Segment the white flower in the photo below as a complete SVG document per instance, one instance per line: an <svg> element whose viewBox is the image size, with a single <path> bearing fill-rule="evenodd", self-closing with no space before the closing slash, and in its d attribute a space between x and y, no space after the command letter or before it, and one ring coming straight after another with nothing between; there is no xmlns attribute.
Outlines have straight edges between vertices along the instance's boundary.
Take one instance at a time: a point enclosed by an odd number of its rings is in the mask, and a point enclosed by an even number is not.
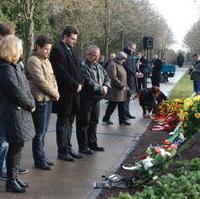
<svg viewBox="0 0 200 199"><path fill-rule="evenodd" d="M160 152L161 156L167 156L165 155L169 156L171 155L171 153L166 151L165 150L165 149L160 149L161 153Z"/></svg>
<svg viewBox="0 0 200 199"><path fill-rule="evenodd" d="M142 160L142 162L144 166L145 170L146 170L154 165L153 164L152 161L153 163L153 158L147 157L146 159Z"/></svg>

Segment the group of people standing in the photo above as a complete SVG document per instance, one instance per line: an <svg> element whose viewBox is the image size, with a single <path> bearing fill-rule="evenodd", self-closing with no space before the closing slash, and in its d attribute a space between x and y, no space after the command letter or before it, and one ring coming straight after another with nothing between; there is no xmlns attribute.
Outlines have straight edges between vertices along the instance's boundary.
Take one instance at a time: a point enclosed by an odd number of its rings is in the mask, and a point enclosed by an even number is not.
<svg viewBox="0 0 200 199"><path fill-rule="evenodd" d="M133 95L135 96L139 96L138 93L147 93L146 99L148 99L148 94L152 98L151 103L158 94L159 96L160 76L160 72L162 68L162 61L158 58L158 54L156 52L151 62L152 68L152 87L157 87L152 89L147 89L147 72L148 62L147 58L140 53L136 57L136 44L132 42L128 42L127 47L124 48L123 51L119 52L112 61L109 60L103 64L108 73L111 80L111 87L110 91L106 97L109 102L104 116L102 121L108 125L114 125L110 118L115 108L118 106L119 124L128 125L132 124L126 119L136 119L130 112L129 103ZM142 107L144 117L149 117L147 113L148 112L145 107L144 103L139 103ZM156 95L152 95L152 90L157 90ZM155 104L150 106L149 111Z"/></svg>
<svg viewBox="0 0 200 199"><path fill-rule="evenodd" d="M100 110L100 100L105 97L109 102L103 121L111 125L110 117L116 106L119 108L119 125L130 125L126 118L135 118L130 114L129 103L131 95L138 92L138 85L137 79L145 78L145 74L140 67L145 64L142 59L138 60L134 59L133 52L135 52L136 44L129 42L127 46L124 50L117 53L115 58L107 65L107 71L98 63L100 55L100 49L96 46L92 45L87 48L85 58L81 61L74 47L77 41L78 35L77 29L71 26L66 26L63 32L61 41L53 46L53 39L45 35L38 36L35 42L35 48L26 65L22 64L23 49L22 42L15 34L14 28L10 24L4 23L0 23L0 125L0 137L3 141L1 142L0 151L4 147L5 140L9 145L7 153L0 153L0 175L1 173L1 163L6 162L6 190L13 192L25 192L28 184L21 181L18 176L22 149L25 142L32 141L32 149L35 168L46 170L50 170L54 163L48 159L44 151L45 139L45 135L48 129L50 118L52 112L57 114L56 129L56 138L58 150L58 159L66 161L74 161L83 157L81 154L86 154L90 155L97 151L104 151L104 147L98 145L96 133ZM71 143L72 127L76 117L76 130L79 152L74 151ZM140 82L143 87L147 85L142 81Z"/></svg>
<svg viewBox="0 0 200 199"><path fill-rule="evenodd" d="M96 46L89 46L86 52L85 58L81 61L74 48L78 35L78 31L73 26L67 26L63 32L61 41L57 44L53 45L53 40L49 37L45 35L41 35L36 39L35 46L33 53L27 62L26 66L23 66L21 59L23 55L23 50L22 41L14 35L14 29L10 24L4 23L0 23L0 34L2 35L0 43L0 90L1 136L2 140L0 148L2 153L0 155L2 165L6 162L5 171L2 167L0 171L6 173L6 191L24 193L29 184L21 181L18 176L22 149L25 142L32 140L32 149L35 168L46 170L50 170L54 163L48 159L44 151L45 135L48 129L50 118L52 112L57 114L56 131L56 137L58 149L58 158L67 161L73 161L77 158L83 158L80 153L87 154L93 154L93 151L104 151L104 148L99 146L97 143L96 131L99 117L99 101L108 93L110 86L110 80L106 71L97 63L100 56L100 49ZM77 133L77 137L79 148L79 153L74 151L71 144L72 126L76 116ZM7 148L9 149L3 151L4 143L8 143Z"/></svg>

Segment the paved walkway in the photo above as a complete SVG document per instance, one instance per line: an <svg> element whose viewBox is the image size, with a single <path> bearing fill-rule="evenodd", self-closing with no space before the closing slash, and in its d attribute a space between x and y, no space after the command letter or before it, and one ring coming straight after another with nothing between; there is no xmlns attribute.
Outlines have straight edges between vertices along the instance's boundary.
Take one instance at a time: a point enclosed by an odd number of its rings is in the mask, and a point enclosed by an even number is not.
<svg viewBox="0 0 200 199"><path fill-rule="evenodd" d="M101 110L100 123L98 129L98 141L100 146L104 146L106 150L105 152L98 152L92 155L84 155L84 158L73 162L65 162L57 159L57 151L55 133L55 120L56 116L52 115L50 131L46 134L46 150L50 159L54 161L56 165L52 171L45 171L34 169L31 148L31 143L26 143L23 153L22 162L22 166L29 169L30 173L22 176L23 180L30 182L30 188L28 188L26 193L22 194L5 193L4 182L0 182L0 199L89 199L94 198L95 193L96 193L92 186L93 182L100 179L101 175L109 173L116 169L120 162L125 158L126 154L146 129L150 121L149 119L143 119L141 109L138 104L137 100L131 102L131 113L138 118L129 121L133 124L130 126L119 126L117 119L117 111L114 112L112 119L115 125L109 126L102 124L101 120L106 108L105 100L101 102ZM161 85L161 90L168 94L175 84L182 76L185 73L186 69L182 68L183 69L178 69L174 78L169 78L169 82ZM77 149L76 138L75 133L73 133L72 143L74 148Z"/></svg>

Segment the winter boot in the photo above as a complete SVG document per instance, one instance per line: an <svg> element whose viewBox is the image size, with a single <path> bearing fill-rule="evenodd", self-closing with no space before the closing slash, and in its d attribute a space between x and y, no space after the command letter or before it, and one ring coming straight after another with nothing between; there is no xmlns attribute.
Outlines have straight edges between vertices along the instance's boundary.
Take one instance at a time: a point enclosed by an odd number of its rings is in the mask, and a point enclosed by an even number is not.
<svg viewBox="0 0 200 199"><path fill-rule="evenodd" d="M22 193L26 191L24 187L20 186L21 185L17 182L16 178L16 174L17 170L16 168L12 168L11 172L9 172L9 176L8 174L6 183L5 187L6 185L6 191L11 192Z"/></svg>

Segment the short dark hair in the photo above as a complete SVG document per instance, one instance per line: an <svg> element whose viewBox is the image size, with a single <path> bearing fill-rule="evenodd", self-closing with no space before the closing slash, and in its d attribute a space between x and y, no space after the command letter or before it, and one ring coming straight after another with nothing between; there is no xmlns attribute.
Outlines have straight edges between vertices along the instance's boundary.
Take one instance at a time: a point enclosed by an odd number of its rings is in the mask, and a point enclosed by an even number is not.
<svg viewBox="0 0 200 199"><path fill-rule="evenodd" d="M195 53L194 52L193 57L196 57L200 54Z"/></svg>
<svg viewBox="0 0 200 199"><path fill-rule="evenodd" d="M156 86L154 86L151 88L152 94L156 94L160 93L160 88Z"/></svg>
<svg viewBox="0 0 200 199"><path fill-rule="evenodd" d="M53 44L54 43L52 38L49 37L45 35L39 35L36 40L35 44L36 46L40 46L42 48L43 47L47 44Z"/></svg>
<svg viewBox="0 0 200 199"><path fill-rule="evenodd" d="M62 37L64 37L64 35L70 36L72 34L78 34L78 31L75 27L71 26L66 26L63 32Z"/></svg>
<svg viewBox="0 0 200 199"><path fill-rule="evenodd" d="M2 36L9 35L14 35L15 34L15 30L14 26L10 24L5 22L1 22L0 25L0 35L4 35Z"/></svg>

